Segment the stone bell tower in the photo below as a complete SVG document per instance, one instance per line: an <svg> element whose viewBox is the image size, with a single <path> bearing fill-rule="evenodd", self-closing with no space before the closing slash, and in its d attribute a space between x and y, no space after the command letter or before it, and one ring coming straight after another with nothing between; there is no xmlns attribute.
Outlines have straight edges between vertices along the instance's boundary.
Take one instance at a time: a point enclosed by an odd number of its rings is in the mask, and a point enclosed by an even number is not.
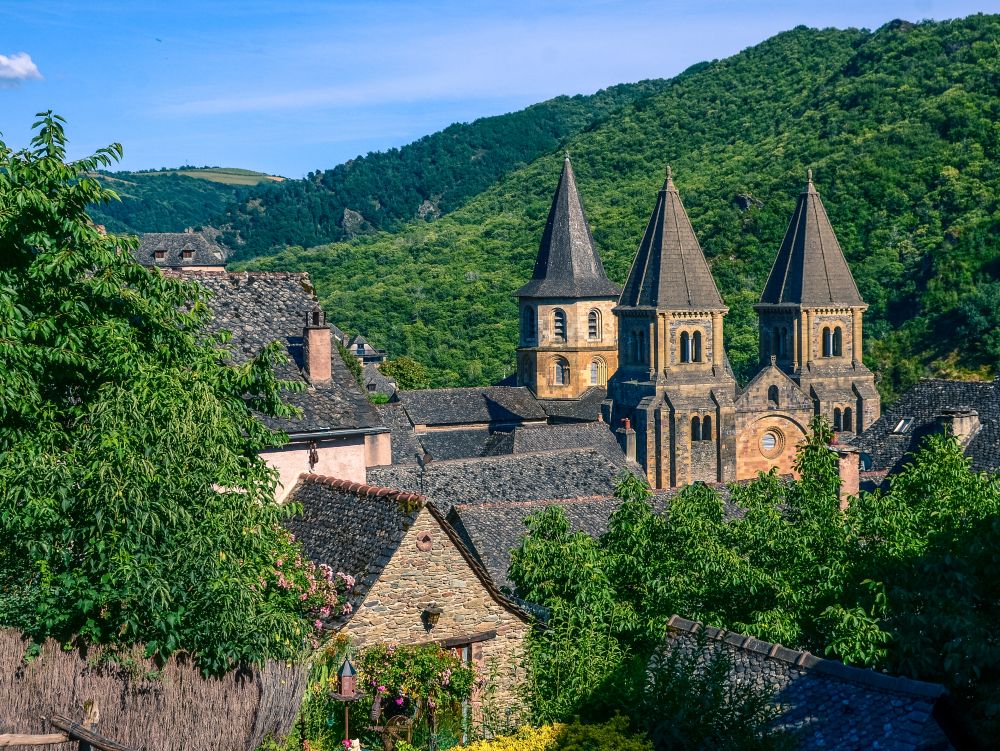
<svg viewBox="0 0 1000 751"><path fill-rule="evenodd" d="M529 387L539 399L577 399L591 388L605 389L609 376L617 370L618 358L616 321L611 311L621 290L606 275L587 222L577 189L570 160L567 154L542 237L532 279L516 293L519 302L520 332L517 354L519 385Z"/></svg>
<svg viewBox="0 0 1000 751"><path fill-rule="evenodd" d="M880 400L872 373L863 363L862 340L862 316L867 307L861 297L819 195L814 186L810 169L807 184L801 193L760 301L755 307L760 321L760 351L762 364L775 357L776 364L792 378L812 400L815 414L827 416L836 431L858 433L871 425L880 416Z"/></svg>
<svg viewBox="0 0 1000 751"><path fill-rule="evenodd" d="M644 467L650 485L659 488L679 486L696 481L714 482L735 480L734 400L737 387L723 347L723 318L727 311L669 170L614 314L619 320L619 369L609 383L609 398L605 405L606 417L614 428L629 418L636 432L636 460Z"/></svg>

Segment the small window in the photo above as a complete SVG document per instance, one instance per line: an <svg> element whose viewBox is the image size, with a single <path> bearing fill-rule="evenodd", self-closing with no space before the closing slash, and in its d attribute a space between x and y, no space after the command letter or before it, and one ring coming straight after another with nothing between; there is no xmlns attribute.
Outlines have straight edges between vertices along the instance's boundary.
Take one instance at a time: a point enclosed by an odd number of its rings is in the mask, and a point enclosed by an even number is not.
<svg viewBox="0 0 1000 751"><path fill-rule="evenodd" d="M701 332L695 331L692 337L693 354L692 359L693 362L702 362L702 336Z"/></svg>
<svg viewBox="0 0 1000 751"><path fill-rule="evenodd" d="M840 407L834 409L833 416L833 429L836 431L840 431L843 429L842 424L842 415Z"/></svg>
<svg viewBox="0 0 1000 751"><path fill-rule="evenodd" d="M833 334L832 347L833 356L842 357L843 347L843 335L841 327L837 326L834 330Z"/></svg>
<svg viewBox="0 0 1000 751"><path fill-rule="evenodd" d="M850 432L854 432L853 415L851 408L844 408L842 430Z"/></svg>
<svg viewBox="0 0 1000 751"><path fill-rule="evenodd" d="M376 385L373 383L369 383L365 386L367 386L367 390L370 392L374 392L376 389Z"/></svg>
<svg viewBox="0 0 1000 751"><path fill-rule="evenodd" d="M775 407L779 406L779 390L777 385L771 385L768 389L767 395L768 401L771 406Z"/></svg>
<svg viewBox="0 0 1000 751"><path fill-rule="evenodd" d="M766 451L773 451L777 445L777 436L772 432L766 432L761 440L761 447Z"/></svg>
<svg viewBox="0 0 1000 751"><path fill-rule="evenodd" d="M565 342L567 338L566 313L560 309L556 309L553 314L553 325L554 339L559 342Z"/></svg>
<svg viewBox="0 0 1000 751"><path fill-rule="evenodd" d="M778 456L781 452L784 446L784 438L779 430L771 428L765 431L761 437L759 443L760 452L765 458L772 459Z"/></svg>
<svg viewBox="0 0 1000 751"><path fill-rule="evenodd" d="M602 358L595 358L592 362L590 367L591 385L600 386L606 385L607 381L607 366Z"/></svg>
<svg viewBox="0 0 1000 751"><path fill-rule="evenodd" d="M712 432L712 419L709 415L703 418L702 424L701 439L704 441L712 441L713 437Z"/></svg>
<svg viewBox="0 0 1000 751"><path fill-rule="evenodd" d="M680 340L680 363L691 363L691 348L690 335L686 331L681 333Z"/></svg>
<svg viewBox="0 0 1000 751"><path fill-rule="evenodd" d="M194 251L190 249L184 249L182 252L182 258L185 260L191 260L194 255Z"/></svg>
<svg viewBox="0 0 1000 751"><path fill-rule="evenodd" d="M356 347L356 354L359 356L363 356L365 353L365 348L363 344L358 344Z"/></svg>
<svg viewBox="0 0 1000 751"><path fill-rule="evenodd" d="M909 431L914 422L914 417L903 417L896 425L892 432L895 434L903 434Z"/></svg>
<svg viewBox="0 0 1000 751"><path fill-rule="evenodd" d="M833 342L831 329L828 327L824 327L822 331L822 357L831 357L833 350Z"/></svg>
<svg viewBox="0 0 1000 751"><path fill-rule="evenodd" d="M155 260L165 260L166 256L166 252L163 250L156 250L154 253Z"/></svg>
<svg viewBox="0 0 1000 751"><path fill-rule="evenodd" d="M522 319L522 338L524 342L536 342L536 321L534 309L527 305L523 310Z"/></svg>
<svg viewBox="0 0 1000 751"><path fill-rule="evenodd" d="M553 376L555 385L569 385L570 379L569 364L564 358L558 358L554 361L553 368Z"/></svg>
<svg viewBox="0 0 1000 751"><path fill-rule="evenodd" d="M701 441L701 422L700 417L694 416L691 421L691 441Z"/></svg>
<svg viewBox="0 0 1000 751"><path fill-rule="evenodd" d="M588 338L591 340L597 340L601 339L601 318L599 310L594 309L589 312L588 317Z"/></svg>

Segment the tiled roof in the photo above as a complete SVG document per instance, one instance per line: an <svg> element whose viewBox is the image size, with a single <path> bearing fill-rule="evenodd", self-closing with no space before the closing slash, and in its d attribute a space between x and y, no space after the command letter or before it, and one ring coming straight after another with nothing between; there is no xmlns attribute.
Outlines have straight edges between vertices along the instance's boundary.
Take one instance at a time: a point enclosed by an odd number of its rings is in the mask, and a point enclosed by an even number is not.
<svg viewBox="0 0 1000 751"><path fill-rule="evenodd" d="M546 419L546 414L530 391L523 387L491 387L431 389L399 392L399 397L414 425L456 425L486 423L515 424L525 421Z"/></svg>
<svg viewBox="0 0 1000 751"><path fill-rule="evenodd" d="M800 749L826 749L830 751L860 751L864 749L890 749L909 751L952 748L933 715L936 703L946 694L943 686L858 668L738 634L708 627L704 629L708 642L706 649L724 649L734 662L733 682L775 690L773 699L781 710L776 722L778 727L796 733L795 746ZM675 616L669 620L667 640L671 648L696 649L701 624Z"/></svg>
<svg viewBox="0 0 1000 751"><path fill-rule="evenodd" d="M668 168L668 177L658 195L657 201L631 269L619 302L619 306L634 307L649 307L672 310L724 310L725 306Z"/></svg>
<svg viewBox="0 0 1000 751"><path fill-rule="evenodd" d="M356 609L379 578L422 509L426 508L436 520L490 595L499 603L525 621L531 617L498 590L485 570L464 546L459 536L438 510L419 495L386 488L361 484L339 479L303 474L290 494L290 500L301 505L302 513L288 520L286 526L302 544L307 556L314 561L355 577L355 586L348 599Z"/></svg>
<svg viewBox="0 0 1000 751"><path fill-rule="evenodd" d="M982 471L1000 471L1000 379L989 382L978 382L930 379L920 382L903 395L899 400L853 442L864 454L866 469L875 472L894 472L900 468L908 454L916 451L927 434L941 431L936 417L944 410L966 407L978 411L981 427L965 448L974 469ZM904 418L912 418L912 423L900 433L893 432Z"/></svg>
<svg viewBox="0 0 1000 751"><path fill-rule="evenodd" d="M603 387L592 387L586 390L578 399L565 399L539 400L539 403L554 422L589 422L598 420L601 414L601 404L607 397L607 390Z"/></svg>
<svg viewBox="0 0 1000 751"><path fill-rule="evenodd" d="M622 290L608 279L593 240L578 193L570 160L567 154L560 180L552 203L541 241L532 279L515 294L524 297L597 297L616 298Z"/></svg>
<svg viewBox="0 0 1000 751"><path fill-rule="evenodd" d="M513 586L507 576L512 550L518 547L526 534L525 519L530 515L552 506L563 507L572 532L582 531L596 538L607 532L610 517L620 504L620 500L611 494L590 497L534 500L515 502L455 504L449 513L449 519L469 548L483 563L499 586L506 591L513 591ZM671 490L652 497L653 508L660 513L668 512L670 499L677 491ZM728 493L724 487L718 487L725 504L724 514L728 520L742 513L728 500Z"/></svg>
<svg viewBox="0 0 1000 751"><path fill-rule="evenodd" d="M220 266L225 264L226 258L225 249L201 233L184 232L180 233L146 233L141 236L140 244L134 252L137 261L142 265L166 268L177 267ZM184 250L193 254L191 258L183 258ZM156 257L157 250L165 254L161 260Z"/></svg>
<svg viewBox="0 0 1000 751"><path fill-rule="evenodd" d="M245 362L272 341L278 341L290 356L290 362L276 369L280 378L307 382L304 374L303 331L307 314L316 308L317 303L308 274L275 272L191 272L168 272L174 276L202 284L212 293L208 303L214 316L209 326L212 331L227 330L233 334L228 346L236 362ZM284 394L285 401L302 409L304 415L298 419L263 418L271 427L295 434L342 430L359 431L382 428L382 422L344 364L335 346L331 346L333 376L330 383L310 386L304 391Z"/></svg>
<svg viewBox="0 0 1000 751"><path fill-rule="evenodd" d="M459 429L439 430L416 434L415 438L423 448L434 460L463 459L483 456L491 434L487 428L475 428L473 429Z"/></svg>
<svg viewBox="0 0 1000 751"><path fill-rule="evenodd" d="M782 304L859 306L864 304L818 193L813 185L810 171L807 186L803 189L772 268L761 298L761 304Z"/></svg>
<svg viewBox="0 0 1000 751"><path fill-rule="evenodd" d="M397 390L396 382L383 374L376 364L371 363L363 365L362 374L362 381L367 392L372 393L380 393L391 397Z"/></svg>
<svg viewBox="0 0 1000 751"><path fill-rule="evenodd" d="M404 464L415 464L417 460L423 453L422 447L418 444L412 426L401 403L397 402L392 402L382 405L376 405L376 409L381 419L391 432L391 452L393 465Z"/></svg>
<svg viewBox="0 0 1000 751"><path fill-rule="evenodd" d="M549 450L580 448L596 448L618 461L624 461L624 456L614 435L605 423L594 422L576 425L529 425L516 428L512 431L513 441L511 453L526 453Z"/></svg>
<svg viewBox="0 0 1000 751"><path fill-rule="evenodd" d="M615 461L597 449L586 448L453 460L433 461L424 467L405 465L370 467L367 474L368 483L421 492L446 513L454 503L477 503L577 497L612 494L617 477L625 470L625 460Z"/></svg>

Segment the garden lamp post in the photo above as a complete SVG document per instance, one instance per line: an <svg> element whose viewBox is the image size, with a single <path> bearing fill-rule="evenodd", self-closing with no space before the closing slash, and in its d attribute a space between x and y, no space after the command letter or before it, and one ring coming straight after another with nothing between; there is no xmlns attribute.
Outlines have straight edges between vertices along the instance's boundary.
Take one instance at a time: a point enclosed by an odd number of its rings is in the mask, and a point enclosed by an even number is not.
<svg viewBox="0 0 1000 751"><path fill-rule="evenodd" d="M338 670L337 674L338 682L338 691L332 694L333 699L345 702L345 741L349 742L350 738L349 727L349 707L351 702L355 701L359 698L356 688L357 673L348 656L344 661Z"/></svg>

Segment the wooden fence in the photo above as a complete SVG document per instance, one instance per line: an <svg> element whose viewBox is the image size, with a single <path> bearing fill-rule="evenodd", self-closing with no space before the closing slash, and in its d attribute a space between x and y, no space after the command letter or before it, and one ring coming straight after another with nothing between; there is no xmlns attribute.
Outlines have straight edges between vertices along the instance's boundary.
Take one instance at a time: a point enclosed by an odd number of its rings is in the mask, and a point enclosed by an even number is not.
<svg viewBox="0 0 1000 751"><path fill-rule="evenodd" d="M270 662L261 669L235 671L219 679L206 679L185 657L173 658L160 670L149 660L139 659L127 667L113 663L101 664L97 652L63 651L53 641L45 644L40 656L26 665L23 659L27 644L15 630L0 630L0 734L52 734L57 715L66 723L83 717L83 706L90 701L100 708L101 735L114 740L122 747L144 751L254 751L267 736L284 736L291 730L301 702L307 679L307 666ZM67 751L72 747L64 745L34 746L45 751Z"/></svg>

